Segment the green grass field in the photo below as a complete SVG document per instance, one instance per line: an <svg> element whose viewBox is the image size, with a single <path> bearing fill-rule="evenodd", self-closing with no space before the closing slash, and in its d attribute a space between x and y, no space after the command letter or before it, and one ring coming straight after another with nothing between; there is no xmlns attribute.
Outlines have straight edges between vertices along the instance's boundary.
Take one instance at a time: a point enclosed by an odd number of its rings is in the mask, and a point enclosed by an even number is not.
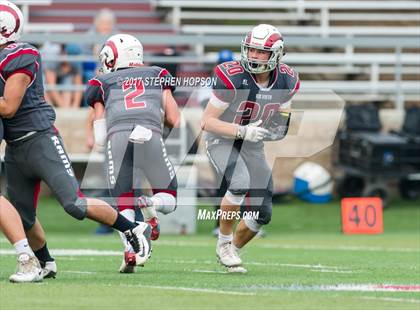
<svg viewBox="0 0 420 310"><path fill-rule="evenodd" d="M153 257L144 268L138 269L136 274L121 274L117 272L122 256L122 247L117 234L101 237L93 235L96 223L78 223L65 214L55 201L43 199L40 204L39 216L45 227L50 248L55 255L59 269L58 277L38 284L10 284L7 277L15 270L15 258L11 247L3 237L0 244L0 309L237 309L420 309L420 209L417 202L395 201L384 213L385 234L372 236L360 235L348 236L341 234L339 203L311 205L296 201L275 206L272 224L267 229L267 238L252 241L242 255L249 274L229 274L215 262L215 238L209 235L214 223L200 220L197 236L161 236L160 240L154 243ZM378 291L378 285L397 285L417 286L417 290L403 291Z"/></svg>

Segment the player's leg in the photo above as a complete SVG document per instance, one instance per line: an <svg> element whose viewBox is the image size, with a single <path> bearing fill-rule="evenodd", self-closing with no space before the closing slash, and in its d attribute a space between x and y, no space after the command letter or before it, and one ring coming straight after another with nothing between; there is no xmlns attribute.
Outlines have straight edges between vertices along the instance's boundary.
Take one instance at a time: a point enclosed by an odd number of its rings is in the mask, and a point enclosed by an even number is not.
<svg viewBox="0 0 420 310"><path fill-rule="evenodd" d="M238 151L238 149L229 144L212 145L208 150L208 155L211 162L220 175L226 179L227 186L227 190L221 202L220 230L216 250L217 255L222 264L229 267L242 265L242 261L237 254L232 248L233 232L233 226L236 221L236 215L240 208L249 187L250 177L245 163ZM228 156L225 154L231 154Z"/></svg>
<svg viewBox="0 0 420 310"><path fill-rule="evenodd" d="M69 160L64 148L62 140L58 133L52 131L38 136L28 148L35 145L33 152L28 152L29 160L32 164L31 167L50 188L66 212L78 220L83 220L85 217L110 226L117 230L125 233L136 254L136 258L137 264L142 264L146 262L149 256L151 250L150 237L151 230L148 224L144 223L137 224L130 221L121 215L108 204L102 200L91 198L86 198L80 193L76 179Z"/></svg>
<svg viewBox="0 0 420 310"><path fill-rule="evenodd" d="M143 144L136 144L134 155L135 161L144 173L153 190L153 197L141 196L139 199L139 206L146 221L150 223L153 227L152 240L156 240L159 236L159 226L156 211L164 214L168 214L176 210L177 204L176 198L178 186L174 168L167 155L166 149L162 138L160 134L153 133L152 138ZM136 188L139 188L138 175L135 179Z"/></svg>
<svg viewBox="0 0 420 310"><path fill-rule="evenodd" d="M15 249L17 256L18 263L16 272L9 277L10 281L18 283L21 282L37 282L42 281L42 269L30 246L26 237L20 217L17 211L5 197L0 194L0 228Z"/></svg>
<svg viewBox="0 0 420 310"><path fill-rule="evenodd" d="M128 143L129 132L117 132L110 136L107 142L106 157L106 169L107 181L110 195L112 199L114 208L123 216L130 221L135 222L135 201L132 183L133 183L133 149L132 144ZM124 256L119 271L122 273L134 273L136 264L135 255L132 247L124 233L119 233L124 249Z"/></svg>
<svg viewBox="0 0 420 310"><path fill-rule="evenodd" d="M249 204L242 212L245 218L242 218L236 229L233 244L236 250L244 246L257 235L262 226L267 224L271 221L272 207L272 198L273 188L272 173L270 168L267 163L262 149L258 150L246 149L243 153L249 172L250 170L251 180L249 194Z"/></svg>
<svg viewBox="0 0 420 310"><path fill-rule="evenodd" d="M36 213L38 198L40 187L40 181L31 171L30 166L26 158L26 154L24 146L21 142L20 144L14 144L6 146L5 163L6 171L7 189L8 195L11 202L15 207L21 218L26 235L30 245L33 250L43 269L43 276L50 277L54 276L57 271L57 267L54 260L50 254L46 242L45 234L40 224L36 219Z"/></svg>

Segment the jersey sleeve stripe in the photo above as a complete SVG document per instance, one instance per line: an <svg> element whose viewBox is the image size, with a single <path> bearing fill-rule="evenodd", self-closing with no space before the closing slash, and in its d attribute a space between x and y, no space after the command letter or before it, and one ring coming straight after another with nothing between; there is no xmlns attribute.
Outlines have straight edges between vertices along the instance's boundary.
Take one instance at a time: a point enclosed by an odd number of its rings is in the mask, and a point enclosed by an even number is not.
<svg viewBox="0 0 420 310"><path fill-rule="evenodd" d="M289 92L289 95L294 95L299 90L300 86L300 80L301 79L297 78L294 88Z"/></svg>
<svg viewBox="0 0 420 310"><path fill-rule="evenodd" d="M3 70L4 68L9 62L18 57L27 54L37 56L39 56L39 52L35 49L29 48L23 48L7 55L0 63L0 70Z"/></svg>
<svg viewBox="0 0 420 310"><path fill-rule="evenodd" d="M20 69L19 69L13 72L6 77L9 78L13 75L18 73L22 73L28 75L30 78L32 83L33 79L34 81L34 76L32 72L31 71L24 68Z"/></svg>
<svg viewBox="0 0 420 310"><path fill-rule="evenodd" d="M104 96L104 92L103 85L101 81L95 78L93 78L87 82L89 86L100 87L102 100L102 103L105 103Z"/></svg>
<svg viewBox="0 0 420 310"><path fill-rule="evenodd" d="M164 77L165 76L169 74L168 70L163 68L159 73L158 78Z"/></svg>
<svg viewBox="0 0 420 310"><path fill-rule="evenodd" d="M215 72L217 75L223 82L227 88L228 89L235 89L234 85L233 84L223 71L218 67L220 66L216 66L215 71Z"/></svg>

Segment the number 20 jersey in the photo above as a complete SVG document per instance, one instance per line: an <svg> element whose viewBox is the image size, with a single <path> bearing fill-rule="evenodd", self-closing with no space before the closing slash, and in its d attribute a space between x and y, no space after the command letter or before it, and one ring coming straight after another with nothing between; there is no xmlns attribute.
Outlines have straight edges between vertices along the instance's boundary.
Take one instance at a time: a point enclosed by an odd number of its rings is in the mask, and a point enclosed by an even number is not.
<svg viewBox="0 0 420 310"><path fill-rule="evenodd" d="M218 107L225 109L219 119L224 121L241 125L246 125L260 120L264 121L262 125L281 108L289 105L289 102L299 89L300 83L298 75L292 68L282 63L272 71L268 85L265 88L258 85L253 75L245 70L238 61L229 61L221 64L215 67L214 74L214 78L213 93L215 97L213 102L216 102Z"/></svg>

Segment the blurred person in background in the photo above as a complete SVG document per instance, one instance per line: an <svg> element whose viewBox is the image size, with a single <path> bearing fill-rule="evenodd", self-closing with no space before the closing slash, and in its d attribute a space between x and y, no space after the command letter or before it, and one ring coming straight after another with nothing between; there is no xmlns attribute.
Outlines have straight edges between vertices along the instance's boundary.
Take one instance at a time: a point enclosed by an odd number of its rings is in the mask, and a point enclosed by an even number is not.
<svg viewBox="0 0 420 310"><path fill-rule="evenodd" d="M46 92L46 99L56 107L71 108L77 108L81 106L82 98L82 89L71 90L72 86L81 87L83 84L83 72L81 63L72 61L46 61L44 66L45 80L47 87L53 88ZM43 57L49 59L53 59L64 55L71 56L75 56L80 55L82 51L79 45L70 43L63 46L54 43L46 42L40 50ZM62 86L67 89L61 90L55 89L56 86Z"/></svg>
<svg viewBox="0 0 420 310"><path fill-rule="evenodd" d="M113 34L117 33L116 24L116 18L114 14L110 9L105 8L100 10L94 19L92 27L86 32L86 35L91 36L96 36L98 35L108 37ZM83 62L83 79L84 83L86 83L97 74L98 62L95 60L91 61L87 61ZM96 55L98 55L103 44L99 44L87 45L83 45L83 54L88 55L94 56L96 60Z"/></svg>

